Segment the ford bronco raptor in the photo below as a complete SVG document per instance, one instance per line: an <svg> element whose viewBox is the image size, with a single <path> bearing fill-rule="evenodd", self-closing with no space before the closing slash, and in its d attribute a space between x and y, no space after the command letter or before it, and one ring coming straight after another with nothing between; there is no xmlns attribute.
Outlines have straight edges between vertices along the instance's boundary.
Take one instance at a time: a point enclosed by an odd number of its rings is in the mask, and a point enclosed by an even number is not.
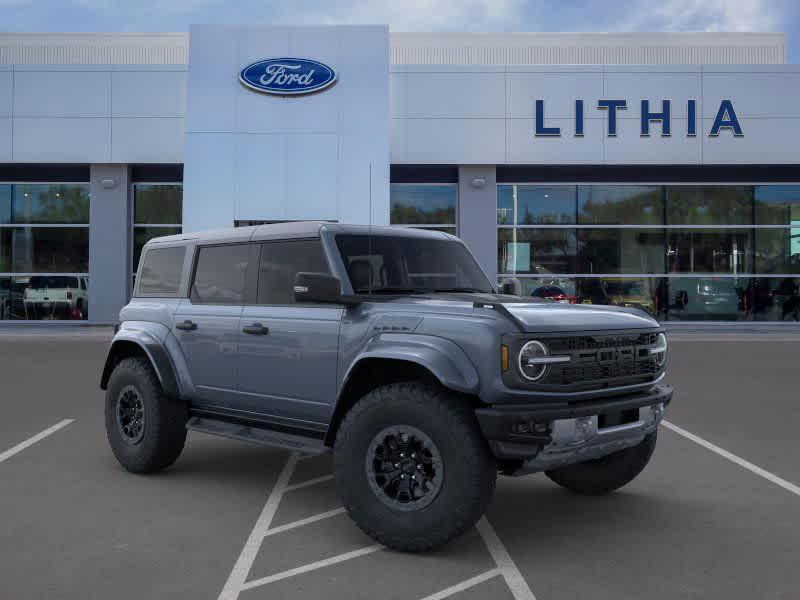
<svg viewBox="0 0 800 600"><path fill-rule="evenodd" d="M644 469L654 450L659 423L673 392L662 383L667 359L667 339L658 323L639 309L565 304L498 294L464 244L454 236L435 231L304 222L268 225L155 238L145 245L131 302L123 308L102 374L107 434L114 455L129 472L148 473L170 466L181 453L188 430L238 438L307 454L333 452L335 481L343 505L360 528L385 546L410 552L434 548L463 533L482 516L494 492L496 476L542 472L559 485L580 494L602 494L626 485Z"/></svg>

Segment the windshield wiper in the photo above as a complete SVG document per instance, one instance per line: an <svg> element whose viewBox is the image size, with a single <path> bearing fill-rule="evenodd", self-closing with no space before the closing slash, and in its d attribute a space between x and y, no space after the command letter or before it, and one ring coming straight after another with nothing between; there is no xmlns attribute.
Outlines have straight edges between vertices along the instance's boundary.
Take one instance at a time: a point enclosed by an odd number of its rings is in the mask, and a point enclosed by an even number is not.
<svg viewBox="0 0 800 600"><path fill-rule="evenodd" d="M491 293L477 288L467 287L454 287L452 288L437 288L433 291L436 293Z"/></svg>

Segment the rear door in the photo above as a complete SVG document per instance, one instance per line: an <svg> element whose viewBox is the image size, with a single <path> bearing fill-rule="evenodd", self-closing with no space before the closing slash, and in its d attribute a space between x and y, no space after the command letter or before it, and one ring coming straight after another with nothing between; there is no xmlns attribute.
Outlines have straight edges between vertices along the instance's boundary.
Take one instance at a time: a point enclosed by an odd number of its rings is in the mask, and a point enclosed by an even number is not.
<svg viewBox="0 0 800 600"><path fill-rule="evenodd" d="M242 332L238 361L239 403L242 408L283 424L303 427L320 428L328 421L335 397L339 332L344 306L328 304L295 303L293 289L296 272L330 272L319 238L265 242L261 246L257 283L256 303L244 307L240 322Z"/></svg>
<svg viewBox="0 0 800 600"><path fill-rule="evenodd" d="M194 402L207 406L216 405L228 405L235 400L237 356L240 333L239 326L245 295L245 284L252 245L245 243L202 246L197 250L188 299L182 301L174 315L173 332L181 345L195 390Z"/></svg>

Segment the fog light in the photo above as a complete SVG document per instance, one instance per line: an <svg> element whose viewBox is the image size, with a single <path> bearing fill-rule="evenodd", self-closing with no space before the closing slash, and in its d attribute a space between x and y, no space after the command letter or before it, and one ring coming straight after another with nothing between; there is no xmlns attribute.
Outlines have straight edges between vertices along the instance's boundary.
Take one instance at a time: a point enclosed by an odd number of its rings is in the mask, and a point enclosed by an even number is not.
<svg viewBox="0 0 800 600"><path fill-rule="evenodd" d="M529 423L518 423L511 426L511 432L515 434L526 434L531 431Z"/></svg>

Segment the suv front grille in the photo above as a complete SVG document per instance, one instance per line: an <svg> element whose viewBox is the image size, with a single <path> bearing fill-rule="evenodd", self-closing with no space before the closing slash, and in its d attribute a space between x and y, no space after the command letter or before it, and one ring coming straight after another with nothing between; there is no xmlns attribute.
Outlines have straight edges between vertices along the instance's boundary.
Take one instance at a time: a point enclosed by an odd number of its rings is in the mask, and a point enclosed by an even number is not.
<svg viewBox="0 0 800 600"><path fill-rule="evenodd" d="M653 379L661 371L654 358L648 350L656 345L657 333L599 336L582 336L551 338L546 342L552 355L571 355L571 362L551 365L549 371L541 384L561 386L580 384L594 384L603 385L611 380L638 379L642 380Z"/></svg>

